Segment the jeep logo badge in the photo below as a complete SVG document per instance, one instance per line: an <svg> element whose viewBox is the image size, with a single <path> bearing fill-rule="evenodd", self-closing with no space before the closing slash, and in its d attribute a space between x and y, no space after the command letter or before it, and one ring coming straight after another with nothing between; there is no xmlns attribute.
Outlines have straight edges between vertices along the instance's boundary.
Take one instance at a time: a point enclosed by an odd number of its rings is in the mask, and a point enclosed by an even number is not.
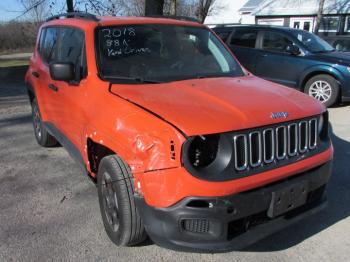
<svg viewBox="0 0 350 262"><path fill-rule="evenodd" d="M288 112L273 112L271 113L271 117L272 119L287 118L288 116Z"/></svg>

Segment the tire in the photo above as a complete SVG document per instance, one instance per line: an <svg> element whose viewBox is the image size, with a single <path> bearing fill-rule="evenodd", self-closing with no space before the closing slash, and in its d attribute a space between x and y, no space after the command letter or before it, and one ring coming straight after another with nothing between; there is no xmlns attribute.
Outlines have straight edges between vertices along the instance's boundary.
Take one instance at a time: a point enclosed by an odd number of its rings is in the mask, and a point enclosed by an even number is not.
<svg viewBox="0 0 350 262"><path fill-rule="evenodd" d="M142 242L146 239L146 234L143 223L134 201L133 177L129 168L119 157L115 155L103 157L100 163L97 178L98 194L101 214L106 233L113 243L119 246L132 246Z"/></svg>
<svg viewBox="0 0 350 262"><path fill-rule="evenodd" d="M57 145L58 143L56 139L51 135L48 132L44 126L43 126L39 109L36 99L37 98L34 98L31 104L32 110L32 120L36 141L37 139L38 144L44 147L52 147Z"/></svg>
<svg viewBox="0 0 350 262"><path fill-rule="evenodd" d="M322 103L327 107L329 107L333 105L337 102L339 95L339 85L336 79L329 75L323 74L322 75L318 75L313 77L307 81L306 86L305 84L304 92L310 96L311 96L318 100Z"/></svg>

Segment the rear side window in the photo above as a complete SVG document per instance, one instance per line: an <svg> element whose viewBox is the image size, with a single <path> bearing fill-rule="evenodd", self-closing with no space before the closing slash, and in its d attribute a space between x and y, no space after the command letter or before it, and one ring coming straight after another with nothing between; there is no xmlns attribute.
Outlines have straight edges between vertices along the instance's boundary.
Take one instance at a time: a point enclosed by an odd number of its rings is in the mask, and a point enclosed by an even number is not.
<svg viewBox="0 0 350 262"><path fill-rule="evenodd" d="M232 37L231 36L231 40L230 44L232 45L245 47L254 48L255 48L256 41L257 39L258 31L253 29L236 29L236 30Z"/></svg>
<svg viewBox="0 0 350 262"><path fill-rule="evenodd" d="M42 38L40 42L40 49L39 51L42 58L45 63L49 63L54 60L56 59L57 51L58 37L58 33L59 29L54 27L50 28L46 28L42 30L44 30L42 33Z"/></svg>
<svg viewBox="0 0 350 262"><path fill-rule="evenodd" d="M215 30L214 28L215 33L225 42L226 42L229 36L232 31L231 29L223 29L225 30L219 29Z"/></svg>
<svg viewBox="0 0 350 262"><path fill-rule="evenodd" d="M288 47L292 45L294 43L285 36L279 33L273 32L265 32L263 40L263 44L262 48L267 51L280 52L287 52Z"/></svg>

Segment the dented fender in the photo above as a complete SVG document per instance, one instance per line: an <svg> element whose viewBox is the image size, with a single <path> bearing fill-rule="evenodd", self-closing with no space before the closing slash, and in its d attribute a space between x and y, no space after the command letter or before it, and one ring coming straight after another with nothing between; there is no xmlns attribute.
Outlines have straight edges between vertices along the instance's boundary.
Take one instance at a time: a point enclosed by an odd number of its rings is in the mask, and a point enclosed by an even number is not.
<svg viewBox="0 0 350 262"><path fill-rule="evenodd" d="M90 138L91 140L108 148L123 159L129 166L133 174L142 173L158 170L181 167L181 147L185 140L184 136L174 128L163 121L144 111L134 108L138 112L128 113L131 111L129 107L136 107L131 104L127 105L112 112L105 112L99 115L105 116L109 120L103 121L104 117L100 118L101 124L86 127L85 132L86 139ZM85 159L88 163L87 145L85 145ZM113 118L106 116L113 113ZM162 128L153 129L155 125ZM111 110L109 107L107 110Z"/></svg>

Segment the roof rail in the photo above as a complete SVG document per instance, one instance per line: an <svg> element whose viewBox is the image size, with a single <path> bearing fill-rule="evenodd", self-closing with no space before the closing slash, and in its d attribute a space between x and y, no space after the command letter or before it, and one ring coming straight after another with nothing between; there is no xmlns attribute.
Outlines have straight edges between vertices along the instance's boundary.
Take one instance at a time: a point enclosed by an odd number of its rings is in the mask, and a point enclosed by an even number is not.
<svg viewBox="0 0 350 262"><path fill-rule="evenodd" d="M51 17L46 20L46 22L51 21L56 19L67 18L72 18L83 19L95 21L99 21L99 20L95 15L85 12L69 12L67 13L59 14Z"/></svg>
<svg viewBox="0 0 350 262"><path fill-rule="evenodd" d="M165 18L178 20L194 22L200 23L201 22L197 19L192 17L182 16L166 15L149 15L151 16L147 16L145 17L158 18Z"/></svg>

